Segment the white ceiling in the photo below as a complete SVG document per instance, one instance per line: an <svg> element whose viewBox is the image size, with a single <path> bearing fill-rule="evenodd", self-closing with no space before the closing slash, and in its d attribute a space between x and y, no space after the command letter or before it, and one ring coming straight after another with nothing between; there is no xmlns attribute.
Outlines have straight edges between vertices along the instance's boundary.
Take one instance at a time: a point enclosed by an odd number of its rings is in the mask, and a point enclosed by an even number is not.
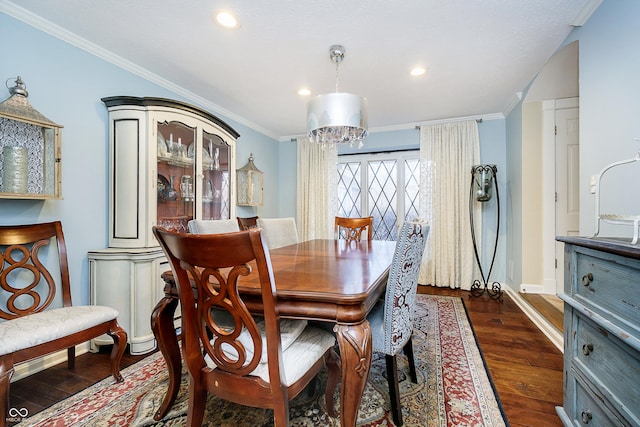
<svg viewBox="0 0 640 427"><path fill-rule="evenodd" d="M275 138L285 139L306 133L306 99L296 94L299 87L309 87L313 95L335 91L335 67L328 55L329 46L340 43L346 47L346 56L339 69L340 91L356 93L369 99L369 131L401 128L432 120L505 114L513 106L517 95L536 75L572 29L588 18L602 0L222 0L63 0L0 0L0 10L103 57L180 93L193 101ZM213 13L223 9L234 11L242 25L238 30L226 30L215 24ZM416 65L427 67L427 73L420 77L410 77L409 70Z"/></svg>

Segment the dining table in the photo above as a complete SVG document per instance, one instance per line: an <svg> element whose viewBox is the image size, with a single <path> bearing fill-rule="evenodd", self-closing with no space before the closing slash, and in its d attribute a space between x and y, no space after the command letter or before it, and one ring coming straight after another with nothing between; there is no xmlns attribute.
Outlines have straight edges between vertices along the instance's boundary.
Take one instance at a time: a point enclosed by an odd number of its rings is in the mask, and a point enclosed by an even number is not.
<svg viewBox="0 0 640 427"><path fill-rule="evenodd" d="M341 362L340 415L341 426L355 426L358 410L370 368L372 355L372 332L366 317L378 299L384 297L389 271L395 248L395 242L378 240L347 242L343 240L315 239L275 249L269 251L275 283L277 309L281 317L331 323L339 346ZM182 367L179 343L179 332L174 325L174 317L179 301L175 282L171 270L161 274L164 281L164 297L156 304L151 317L152 329L169 371L169 385L163 401L154 417L157 421L166 415L176 399L180 384ZM239 279L238 288L241 296L251 312L260 313L262 308L259 279L256 269L252 269L252 273Z"/></svg>

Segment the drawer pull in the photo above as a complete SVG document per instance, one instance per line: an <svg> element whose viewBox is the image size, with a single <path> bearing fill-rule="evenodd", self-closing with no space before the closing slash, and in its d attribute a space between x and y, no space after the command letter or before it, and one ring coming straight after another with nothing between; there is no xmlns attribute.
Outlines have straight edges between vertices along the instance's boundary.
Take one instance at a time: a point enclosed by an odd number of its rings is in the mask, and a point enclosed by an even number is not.
<svg viewBox="0 0 640 427"><path fill-rule="evenodd" d="M584 424L588 424L592 418L592 415L590 411L588 410L586 411L584 411L581 413L582 421Z"/></svg>
<svg viewBox="0 0 640 427"><path fill-rule="evenodd" d="M588 344L584 344L582 347L582 351L585 356L588 356L593 350L594 349L593 344L589 343Z"/></svg>
<svg viewBox="0 0 640 427"><path fill-rule="evenodd" d="M593 280L593 274L591 273L587 273L586 275L582 276L582 277L581 281L584 286L589 286L590 284Z"/></svg>

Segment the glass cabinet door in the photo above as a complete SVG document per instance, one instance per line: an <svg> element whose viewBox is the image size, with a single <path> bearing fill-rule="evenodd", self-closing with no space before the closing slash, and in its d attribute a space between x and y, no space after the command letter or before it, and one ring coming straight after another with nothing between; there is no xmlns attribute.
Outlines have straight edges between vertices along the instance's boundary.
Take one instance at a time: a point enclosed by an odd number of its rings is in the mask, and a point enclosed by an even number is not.
<svg viewBox="0 0 640 427"><path fill-rule="evenodd" d="M196 140L197 129L176 121L157 123L157 225L177 232L187 232L187 222L194 218L194 211L195 189L194 185L196 149Z"/></svg>
<svg viewBox="0 0 640 427"><path fill-rule="evenodd" d="M188 232L188 222L193 219L215 220L235 218L235 144L240 135L226 123L208 112L189 104L164 98L146 97L117 96L102 98L109 111L109 148L110 152L109 175L109 248L146 248L157 247L158 243L152 231L153 225L181 232Z"/></svg>
<svg viewBox="0 0 640 427"><path fill-rule="evenodd" d="M207 220L230 219L230 147L220 136L203 131L202 137L203 141L202 146L202 219Z"/></svg>

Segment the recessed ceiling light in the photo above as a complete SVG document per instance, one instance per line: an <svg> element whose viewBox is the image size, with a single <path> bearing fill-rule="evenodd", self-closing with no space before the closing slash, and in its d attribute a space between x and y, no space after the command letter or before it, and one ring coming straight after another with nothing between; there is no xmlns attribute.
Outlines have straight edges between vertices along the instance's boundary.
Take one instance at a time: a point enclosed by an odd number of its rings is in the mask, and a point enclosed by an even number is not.
<svg viewBox="0 0 640 427"><path fill-rule="evenodd" d="M224 11L216 13L216 21L222 26L226 28L234 29L239 27L237 19L231 13Z"/></svg>
<svg viewBox="0 0 640 427"><path fill-rule="evenodd" d="M418 76L422 75L426 73L426 69L422 67L414 67L410 72L411 75L414 76Z"/></svg>
<svg viewBox="0 0 640 427"><path fill-rule="evenodd" d="M302 88L298 90L298 95L303 96L309 96L311 93L312 92L308 89L306 88Z"/></svg>

